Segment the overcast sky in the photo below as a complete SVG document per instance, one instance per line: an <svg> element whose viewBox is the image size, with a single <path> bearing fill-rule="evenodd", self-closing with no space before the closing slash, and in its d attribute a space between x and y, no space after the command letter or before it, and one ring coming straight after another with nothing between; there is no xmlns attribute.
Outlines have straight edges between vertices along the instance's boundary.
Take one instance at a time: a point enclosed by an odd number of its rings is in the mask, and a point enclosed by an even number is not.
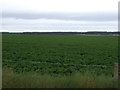
<svg viewBox="0 0 120 90"><path fill-rule="evenodd" d="M2 21L2 27L0 30L3 31L41 31L39 32L46 31L117 31L117 27L118 9L118 0L2 0L2 2L0 2L0 6L2 9L2 18L0 18Z"/></svg>

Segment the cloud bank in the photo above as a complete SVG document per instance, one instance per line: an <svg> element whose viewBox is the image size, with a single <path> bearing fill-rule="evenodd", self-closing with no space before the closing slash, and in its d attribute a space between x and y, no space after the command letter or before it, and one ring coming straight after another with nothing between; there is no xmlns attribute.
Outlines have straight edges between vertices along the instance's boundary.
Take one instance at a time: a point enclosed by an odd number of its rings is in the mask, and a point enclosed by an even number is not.
<svg viewBox="0 0 120 90"><path fill-rule="evenodd" d="M100 12L86 13L5 13L4 11L3 16L3 18L9 18L24 19L51 19L62 20L66 20L81 21L117 21L117 18L118 16L116 12Z"/></svg>

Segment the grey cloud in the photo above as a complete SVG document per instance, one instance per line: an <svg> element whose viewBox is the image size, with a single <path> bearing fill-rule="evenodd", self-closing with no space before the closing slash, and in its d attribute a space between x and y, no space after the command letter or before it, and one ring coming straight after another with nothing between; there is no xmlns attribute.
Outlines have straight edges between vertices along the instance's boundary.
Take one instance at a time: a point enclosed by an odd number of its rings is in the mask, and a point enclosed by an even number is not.
<svg viewBox="0 0 120 90"><path fill-rule="evenodd" d="M24 19L51 19L64 20L68 20L83 21L115 21L119 18L117 18L118 16L116 12L100 12L86 13L6 13L4 12L2 16L4 17L2 18L9 18Z"/></svg>

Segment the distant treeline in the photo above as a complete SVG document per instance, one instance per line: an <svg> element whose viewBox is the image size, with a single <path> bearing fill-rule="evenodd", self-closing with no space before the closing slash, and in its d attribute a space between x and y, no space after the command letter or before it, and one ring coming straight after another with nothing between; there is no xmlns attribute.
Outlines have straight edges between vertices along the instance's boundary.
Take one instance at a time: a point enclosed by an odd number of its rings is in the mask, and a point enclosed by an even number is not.
<svg viewBox="0 0 120 90"><path fill-rule="evenodd" d="M120 32L2 32L2 34L30 34L43 35L120 35Z"/></svg>

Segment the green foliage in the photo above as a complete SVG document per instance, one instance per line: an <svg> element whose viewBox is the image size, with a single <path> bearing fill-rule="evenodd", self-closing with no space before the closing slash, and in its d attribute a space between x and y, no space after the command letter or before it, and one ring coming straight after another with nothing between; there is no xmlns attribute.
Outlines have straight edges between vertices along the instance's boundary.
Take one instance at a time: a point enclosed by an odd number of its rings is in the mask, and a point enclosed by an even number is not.
<svg viewBox="0 0 120 90"><path fill-rule="evenodd" d="M103 74L98 76L93 74L89 72L81 73L76 73L72 75L68 76L62 75L64 76L52 76L47 74L43 75L39 75L41 74L31 72L27 73L23 73L17 74L12 71L13 70L7 69L3 69L3 83L2 81L3 88L116 88L118 87L117 84L115 84L112 77L108 75L107 76Z"/></svg>
<svg viewBox="0 0 120 90"><path fill-rule="evenodd" d="M12 68L15 72L19 73L30 72L32 71L37 72L41 74L47 74L56 75L60 74L65 75L70 75L77 72L83 72L90 71L95 74L98 75L103 73L108 75L108 74L112 76L113 74L113 68L114 62L118 62L118 36L90 36L70 35L17 35L7 34L3 34L3 38L2 36L3 42L2 54L3 60L3 67Z"/></svg>

